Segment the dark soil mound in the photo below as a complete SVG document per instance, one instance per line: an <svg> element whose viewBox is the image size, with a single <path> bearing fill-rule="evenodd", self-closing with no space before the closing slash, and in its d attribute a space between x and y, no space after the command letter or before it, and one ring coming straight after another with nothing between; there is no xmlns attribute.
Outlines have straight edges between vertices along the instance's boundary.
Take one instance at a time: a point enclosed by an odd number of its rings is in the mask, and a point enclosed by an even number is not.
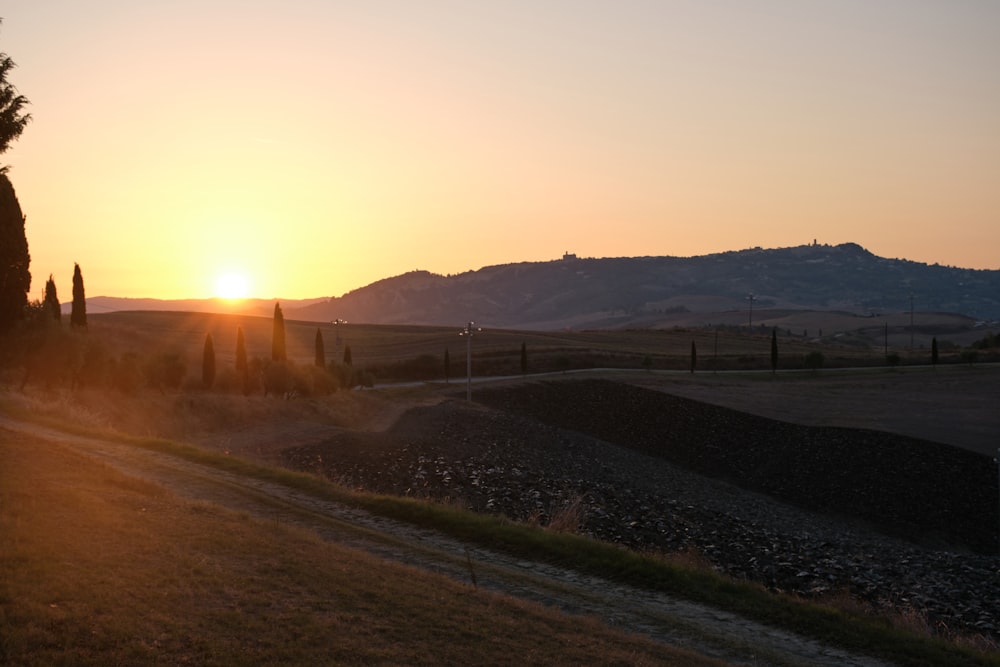
<svg viewBox="0 0 1000 667"><path fill-rule="evenodd" d="M282 461L291 468L317 472L346 485L377 492L450 501L474 510L549 525L560 521L586 535L639 550L695 553L734 578L757 581L769 588L812 597L847 592L879 608L914 612L945 632L979 633L996 638L1000 613L1000 558L947 548L928 548L926 541L947 539L989 548L996 521L996 487L990 461L943 445L863 431L796 427L642 389L606 382L566 381L504 389L477 390L477 398L503 410L456 400L410 410L386 433L341 432L323 443L285 449ZM875 521L907 534L911 541L889 538L869 527ZM807 505L838 516L800 509Z"/></svg>
<svg viewBox="0 0 1000 667"><path fill-rule="evenodd" d="M589 434L602 440L666 460L690 470L760 492L813 511L857 518L874 524L887 533L919 542L944 543L993 554L997 552L997 469L989 457L947 445L881 432L856 429L803 426L777 421L629 385L600 380L543 383L477 391L478 402L532 417L548 424Z"/></svg>

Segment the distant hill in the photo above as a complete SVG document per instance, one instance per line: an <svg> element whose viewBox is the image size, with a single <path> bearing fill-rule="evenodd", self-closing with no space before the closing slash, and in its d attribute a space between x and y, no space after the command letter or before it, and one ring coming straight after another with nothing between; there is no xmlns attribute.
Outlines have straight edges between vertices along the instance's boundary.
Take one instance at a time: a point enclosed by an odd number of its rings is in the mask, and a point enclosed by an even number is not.
<svg viewBox="0 0 1000 667"><path fill-rule="evenodd" d="M130 298L103 296L99 296L86 299L88 315L124 311L166 311L189 312L217 312L269 317L273 315L275 299L247 299L235 301L220 299L200 299L166 300L147 298ZM319 303L328 303L328 297L300 300L281 300L283 313L289 309L303 308ZM71 312L71 301L60 305L64 314Z"/></svg>
<svg viewBox="0 0 1000 667"><path fill-rule="evenodd" d="M296 317L325 321L337 317L350 321L392 324L459 324L471 320L497 327L537 329L654 326L681 319L684 313L715 313L748 309L748 294L754 294L754 308L777 310L837 310L860 314L910 311L912 294L915 310L959 313L980 320L1000 320L1000 271L965 269L878 257L856 244L813 245L767 250L758 248L689 258L667 257L584 259L570 256L561 260L493 266L448 277L417 271L386 279L330 300L296 310Z"/></svg>
<svg viewBox="0 0 1000 667"><path fill-rule="evenodd" d="M650 327L698 319L697 314L748 310L748 294L754 294L753 308L764 310L829 310L864 315L910 311L912 301L914 310L957 313L979 320L1000 320L1000 270L973 270L879 257L852 243L834 246L817 244L777 249L751 249L695 257L581 258L491 266L447 277L420 270L381 280L338 297L298 301L281 301L286 318L317 321L343 320L379 324L461 324L470 320L492 327L534 329ZM88 300L88 310L155 309L145 300L115 300L100 298ZM220 301L155 302L174 310L206 310L226 303ZM239 310L250 314L271 315L274 301L246 301Z"/></svg>

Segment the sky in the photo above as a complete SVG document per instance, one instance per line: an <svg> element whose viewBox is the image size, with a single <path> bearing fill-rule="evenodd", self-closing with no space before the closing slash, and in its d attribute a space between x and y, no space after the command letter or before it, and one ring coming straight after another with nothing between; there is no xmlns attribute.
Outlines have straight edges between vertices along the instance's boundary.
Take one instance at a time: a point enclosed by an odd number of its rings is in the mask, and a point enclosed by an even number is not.
<svg viewBox="0 0 1000 667"><path fill-rule="evenodd" d="M494 264L558 259L567 251L582 257L690 256L750 248L855 242L882 256L980 269L1000 269L1000 3L993 0L420 0L281 0L162 0L3 0L0 46L19 66L7 77L31 103L32 122L0 162L6 165L25 216L33 279L30 298L41 298L48 274L68 301L74 262L81 265L88 296L203 298L223 294L292 299L338 295L415 268L450 275Z"/></svg>

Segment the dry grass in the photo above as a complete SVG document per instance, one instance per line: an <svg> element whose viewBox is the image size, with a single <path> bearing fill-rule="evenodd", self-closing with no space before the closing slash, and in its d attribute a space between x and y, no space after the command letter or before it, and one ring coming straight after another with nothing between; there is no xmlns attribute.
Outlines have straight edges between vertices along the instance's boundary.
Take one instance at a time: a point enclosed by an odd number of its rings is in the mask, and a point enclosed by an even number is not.
<svg viewBox="0 0 1000 667"><path fill-rule="evenodd" d="M565 533L577 533L585 518L586 503L584 497L580 495L576 495L570 499L564 506L554 511L546 527L549 531Z"/></svg>
<svg viewBox="0 0 1000 667"><path fill-rule="evenodd" d="M366 554L324 542L312 534L230 512L210 504L185 502L155 484L131 478L58 445L3 431L0 436L0 599L0 663L16 665L197 664L201 665L430 664L511 664L512 659L524 664L711 664L699 658L613 631L593 621L569 617L374 558Z"/></svg>

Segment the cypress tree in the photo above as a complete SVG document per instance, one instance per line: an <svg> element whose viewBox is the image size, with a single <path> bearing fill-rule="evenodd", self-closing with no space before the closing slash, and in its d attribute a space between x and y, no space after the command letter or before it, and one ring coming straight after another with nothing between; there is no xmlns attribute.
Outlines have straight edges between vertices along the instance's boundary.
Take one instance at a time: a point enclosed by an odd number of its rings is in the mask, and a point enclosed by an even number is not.
<svg viewBox="0 0 1000 667"><path fill-rule="evenodd" d="M0 173L0 332L8 330L16 323L23 319L28 301L27 296L31 281L29 269L30 259L24 228L25 217L22 212L13 187L5 173Z"/></svg>
<svg viewBox="0 0 1000 667"><path fill-rule="evenodd" d="M325 369L326 365L324 343L321 331L318 327L317 329L315 339L315 364L317 367Z"/></svg>
<svg viewBox="0 0 1000 667"><path fill-rule="evenodd" d="M771 350L770 354L771 358L771 362L772 374L776 374L776 370L778 361L778 348L776 336L776 329L772 330Z"/></svg>
<svg viewBox="0 0 1000 667"><path fill-rule="evenodd" d="M216 371L216 362L213 339L209 332L205 338L203 354L202 382L205 389L210 389L214 383Z"/></svg>
<svg viewBox="0 0 1000 667"><path fill-rule="evenodd" d="M352 366L352 356L351 349L349 345L345 345L345 349L343 359L343 363L347 366Z"/></svg>
<svg viewBox="0 0 1000 667"><path fill-rule="evenodd" d="M938 344L935 336L934 338L933 336L931 344L931 359L932 365L937 365L939 360Z"/></svg>
<svg viewBox="0 0 1000 667"><path fill-rule="evenodd" d="M61 310L56 287L52 274L51 273L46 283L43 303L44 308L55 321L61 322Z"/></svg>
<svg viewBox="0 0 1000 667"><path fill-rule="evenodd" d="M283 315L279 303L275 303L273 322L272 347L272 361L285 361L287 358L286 352L285 329Z"/></svg>
<svg viewBox="0 0 1000 667"><path fill-rule="evenodd" d="M450 354L447 346L444 353L444 368L446 384L450 382Z"/></svg>
<svg viewBox="0 0 1000 667"><path fill-rule="evenodd" d="M520 355L520 367L522 375L525 375L527 371L528 365L527 353L526 348L526 343L522 342L521 346Z"/></svg>
<svg viewBox="0 0 1000 667"><path fill-rule="evenodd" d="M70 319L71 326L87 327L86 312L86 302L84 284L81 270L79 264L75 264L72 285L72 291L73 295Z"/></svg>
<svg viewBox="0 0 1000 667"><path fill-rule="evenodd" d="M235 357L235 368L241 380L244 392L247 393L249 389L249 368L247 358L245 340L244 334L242 328L238 326L237 335Z"/></svg>
<svg viewBox="0 0 1000 667"><path fill-rule="evenodd" d="M690 371L693 374L695 371L697 360L697 354L696 345L695 341L692 341L691 346Z"/></svg>

